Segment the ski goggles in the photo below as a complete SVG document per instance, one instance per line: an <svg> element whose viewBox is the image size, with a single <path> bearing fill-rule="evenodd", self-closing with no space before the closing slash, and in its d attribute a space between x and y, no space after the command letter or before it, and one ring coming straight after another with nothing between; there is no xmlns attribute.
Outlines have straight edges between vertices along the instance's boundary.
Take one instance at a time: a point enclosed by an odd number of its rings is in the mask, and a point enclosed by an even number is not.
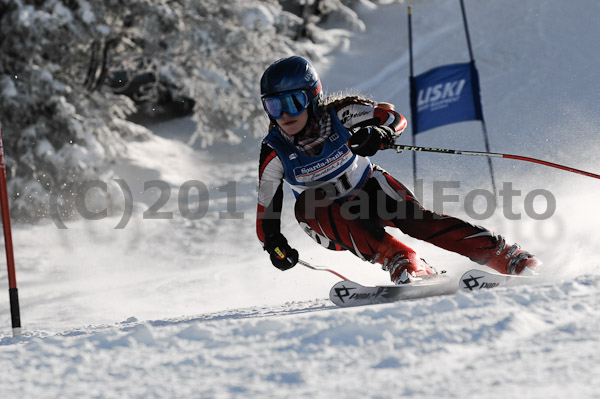
<svg viewBox="0 0 600 399"><path fill-rule="evenodd" d="M308 107L309 101L308 94L303 90L295 90L297 91L288 92L273 96L267 96L262 99L263 107L269 116L274 119L281 119L283 111L292 116L296 116L300 114Z"/></svg>

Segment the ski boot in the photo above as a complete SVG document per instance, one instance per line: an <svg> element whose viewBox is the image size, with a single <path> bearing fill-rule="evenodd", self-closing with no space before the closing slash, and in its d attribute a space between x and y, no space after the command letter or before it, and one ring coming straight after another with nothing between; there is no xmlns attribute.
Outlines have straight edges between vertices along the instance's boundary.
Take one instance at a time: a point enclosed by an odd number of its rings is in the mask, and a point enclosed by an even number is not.
<svg viewBox="0 0 600 399"><path fill-rule="evenodd" d="M537 270L543 263L533 255L526 251L522 250L518 244L514 244L511 246L507 246L505 239L501 236L497 236L497 240L498 242L496 250L492 256L484 262L485 265L503 274L524 275L533 275L537 274Z"/></svg>
<svg viewBox="0 0 600 399"><path fill-rule="evenodd" d="M389 272L391 281L397 285L409 283L419 280L437 275L437 271L422 259L418 257L415 251L395 239L387 233L383 240L378 247L376 252L371 261L373 263L377 262L382 265L382 269Z"/></svg>

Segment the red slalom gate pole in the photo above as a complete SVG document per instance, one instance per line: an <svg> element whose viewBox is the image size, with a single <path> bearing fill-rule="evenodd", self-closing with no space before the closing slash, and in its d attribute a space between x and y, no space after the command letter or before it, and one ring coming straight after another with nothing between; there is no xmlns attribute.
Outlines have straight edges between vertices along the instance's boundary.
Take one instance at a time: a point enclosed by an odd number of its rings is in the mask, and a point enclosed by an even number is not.
<svg viewBox="0 0 600 399"><path fill-rule="evenodd" d="M21 334L21 328L20 313L15 268L9 207L5 163L1 130L0 133L0 203L4 234L8 274L10 303L12 326L13 337L19 337Z"/></svg>
<svg viewBox="0 0 600 399"><path fill-rule="evenodd" d="M590 177L600 179L600 175L593 173L558 164L533 158L523 156L507 154L487 152L467 151L437 148L403 145L394 145L390 147L398 152L407 151L416 151L440 153L449 154L464 155L481 156L511 159L535 163L555 168Z"/></svg>

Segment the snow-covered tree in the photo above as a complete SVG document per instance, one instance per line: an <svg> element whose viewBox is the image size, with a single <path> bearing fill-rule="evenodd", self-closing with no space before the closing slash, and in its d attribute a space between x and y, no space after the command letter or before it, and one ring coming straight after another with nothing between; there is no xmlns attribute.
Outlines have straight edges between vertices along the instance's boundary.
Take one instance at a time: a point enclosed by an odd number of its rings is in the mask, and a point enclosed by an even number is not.
<svg viewBox="0 0 600 399"><path fill-rule="evenodd" d="M0 120L2 124L13 216L25 222L48 215L50 202L67 218L75 213L71 211L76 190L83 182L97 178L109 180L110 164L127 151L127 140L144 140L151 132L127 119L134 113L165 115L159 103L161 93L174 93L193 100L193 114L201 144L206 145L234 140L241 134L263 134L264 120L258 97L258 80L264 68L277 58L294 54L317 58L309 43L318 35L318 24L334 15L353 28L361 24L348 6L361 1L314 0L93 0L0 0ZM146 79L135 89L136 95L121 95L136 77L144 74Z"/></svg>

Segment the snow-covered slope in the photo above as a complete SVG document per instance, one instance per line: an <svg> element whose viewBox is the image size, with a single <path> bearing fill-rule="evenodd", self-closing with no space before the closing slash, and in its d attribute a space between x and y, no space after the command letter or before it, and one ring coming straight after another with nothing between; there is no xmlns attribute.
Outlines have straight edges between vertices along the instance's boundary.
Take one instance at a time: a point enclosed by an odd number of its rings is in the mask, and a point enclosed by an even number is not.
<svg viewBox="0 0 600 399"><path fill-rule="evenodd" d="M334 309L324 300L289 303L277 306L244 308L181 318L144 321L131 318L118 323L82 327L56 332L36 331L19 340L2 338L3 396L33 398L85 397L89 398L326 398L337 397L360 398L564 398L597 398L600 345L595 337L600 326L597 304L600 279L596 276L586 276L562 283L469 295L461 294L397 304L348 309Z"/></svg>
<svg viewBox="0 0 600 399"><path fill-rule="evenodd" d="M193 146L193 121L181 120L154 127L156 137L147 142L130 142L127 161L115 168L137 202L125 227L122 208L103 220L67 222L62 230L51 220L36 226L13 227L24 335L12 339L7 299L0 301L0 366L5 371L0 381L2 397L45 398L271 398L275 397L464 398L598 398L600 353L598 294L600 287L600 258L594 251L600 246L595 209L600 193L600 181L547 168L504 160L494 162L499 182L510 182L523 193L513 200L511 211L523 213L520 220L507 220L501 207L490 218L476 221L506 235L545 260L548 279L544 284L470 295L458 294L389 305L350 309L335 309L325 297L336 276L299 267L283 273L272 267L255 239L254 219L258 142L249 135L238 145L207 150ZM476 60L481 77L484 107L493 150L537 157L598 173L598 84L595 76L600 60L596 47L600 6L593 0L509 2L466 2ZM360 15L366 27L365 33L331 32L346 43L328 51L332 37L324 37L316 51L325 55L317 62L326 91L357 89L379 100L392 102L408 117L406 4L373 5L363 0ZM458 2L414 1L416 73L440 64L468 60ZM471 188L489 185L485 160L423 153L419 158L425 204L433 207L433 181L460 181L461 189L447 191L460 197L460 203L446 204L444 211L468 218L463 199ZM306 261L327 265L366 284L387 282L386 273L345 253L333 253L313 244L297 226L290 211L284 214L283 229ZM479 127L474 121L438 129L418 136L418 144L461 149L484 149ZM468 260L397 234L430 262L456 276L471 264ZM533 220L524 211L524 197L534 189L548 190L556 198L556 212L549 220ZM412 184L411 154L381 153L374 160L406 183ZM147 186L157 180L169 183L172 192ZM147 210L161 198L167 200L158 210L164 219ZM206 211L202 218L194 218L188 211ZM546 205L543 200L535 209L542 214Z"/></svg>

